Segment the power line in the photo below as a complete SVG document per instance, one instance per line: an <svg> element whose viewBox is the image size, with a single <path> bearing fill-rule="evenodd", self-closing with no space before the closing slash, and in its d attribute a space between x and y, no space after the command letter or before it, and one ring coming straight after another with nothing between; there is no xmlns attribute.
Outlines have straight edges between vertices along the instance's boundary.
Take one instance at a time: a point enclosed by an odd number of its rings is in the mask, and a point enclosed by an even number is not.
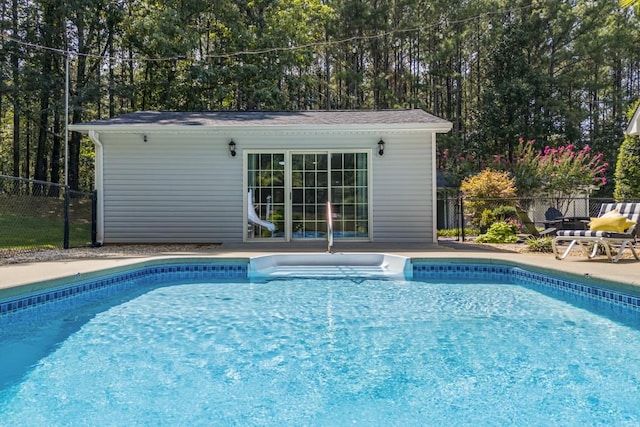
<svg viewBox="0 0 640 427"><path fill-rule="evenodd" d="M339 45L385 38L410 33L420 32L434 29L445 24L450 25L461 24L476 20L482 17L512 13L535 7L531 4L523 6L499 11L488 11L466 18L452 21L440 19L438 23L404 29L396 29L379 32L375 34L354 36L336 40L327 40L291 46L266 48L215 54L207 54L200 58L189 58L183 55L164 57L113 58L108 55L100 55L68 50L46 46L21 40L3 33L0 35L4 40L35 49L57 53L66 56L80 56L88 58L105 60L116 59L121 62L151 62L184 61L201 62L211 59L226 59L250 56L264 55L270 53L291 52L316 48L324 48Z"/></svg>

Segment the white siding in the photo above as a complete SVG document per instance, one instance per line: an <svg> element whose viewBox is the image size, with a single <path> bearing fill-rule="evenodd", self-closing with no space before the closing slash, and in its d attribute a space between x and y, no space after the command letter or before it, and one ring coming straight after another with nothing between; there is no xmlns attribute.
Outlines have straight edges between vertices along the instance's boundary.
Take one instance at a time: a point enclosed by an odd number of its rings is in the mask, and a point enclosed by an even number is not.
<svg viewBox="0 0 640 427"><path fill-rule="evenodd" d="M385 153L383 157L374 156L373 169L373 237L376 242L400 242L433 243L433 223L435 216L435 207L432 202L433 194L431 134L398 135L385 139Z"/></svg>
<svg viewBox="0 0 640 427"><path fill-rule="evenodd" d="M432 170L432 133L428 131L382 133L321 133L317 132L241 133L230 135L212 134L147 134L148 142L144 142L141 134L103 134L99 137L104 147L104 243L179 243L242 242L243 232L243 150L348 150L364 149L371 150L372 240L378 242L411 242L432 243L434 218ZM238 155L234 158L229 157L227 144L232 137L236 143ZM384 157L377 156L377 143L381 136L386 141Z"/></svg>
<svg viewBox="0 0 640 427"><path fill-rule="evenodd" d="M243 193L242 188L242 161L240 157L232 159L228 156L227 140L213 141L206 138L190 135L148 135L148 142L144 143L140 135L119 135L102 137L104 148L104 243L124 242L128 243L165 242L241 242Z"/></svg>

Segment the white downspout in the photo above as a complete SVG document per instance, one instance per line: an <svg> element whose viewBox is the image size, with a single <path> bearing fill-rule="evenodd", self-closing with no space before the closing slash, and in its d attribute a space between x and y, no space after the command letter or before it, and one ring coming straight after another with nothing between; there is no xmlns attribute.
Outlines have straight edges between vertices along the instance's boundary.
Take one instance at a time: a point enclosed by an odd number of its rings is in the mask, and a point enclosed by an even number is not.
<svg viewBox="0 0 640 427"><path fill-rule="evenodd" d="M438 219L437 208L437 150L436 148L437 138L435 130L431 134L431 156L432 178L432 201L433 217L432 230L432 243L438 245L437 224Z"/></svg>
<svg viewBox="0 0 640 427"><path fill-rule="evenodd" d="M99 139L99 134L92 130L88 132L89 138L93 141L95 148L95 184L94 186L97 191L97 198L96 203L97 207L96 218L97 218L96 243L102 245L104 237L104 185L103 152L103 146Z"/></svg>

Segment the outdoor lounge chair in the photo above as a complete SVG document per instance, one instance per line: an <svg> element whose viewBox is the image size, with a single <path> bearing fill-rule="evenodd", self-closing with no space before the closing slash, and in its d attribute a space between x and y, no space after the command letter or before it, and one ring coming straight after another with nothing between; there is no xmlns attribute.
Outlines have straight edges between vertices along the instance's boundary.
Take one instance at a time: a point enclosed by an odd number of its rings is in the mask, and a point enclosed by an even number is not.
<svg viewBox="0 0 640 427"><path fill-rule="evenodd" d="M552 248L556 259L565 259L575 246L580 247L590 259L594 258L598 252L599 247L603 248L610 262L618 262L624 250L629 247L636 260L640 260L636 252L635 247L638 227L637 224L640 218L640 203L608 203L602 205L597 219L602 219L608 213L615 210L633 224L622 231L606 231L586 229L584 230L568 229L558 230L556 236L552 242ZM571 242L564 252L560 257L558 250L558 243L565 241ZM591 244L594 245L590 253L587 246ZM611 258L615 248L617 251L615 258Z"/></svg>
<svg viewBox="0 0 640 427"><path fill-rule="evenodd" d="M572 216L564 216L558 209L551 207L545 212L544 230L539 234L543 236L555 236L558 229L559 230L587 230L590 217Z"/></svg>

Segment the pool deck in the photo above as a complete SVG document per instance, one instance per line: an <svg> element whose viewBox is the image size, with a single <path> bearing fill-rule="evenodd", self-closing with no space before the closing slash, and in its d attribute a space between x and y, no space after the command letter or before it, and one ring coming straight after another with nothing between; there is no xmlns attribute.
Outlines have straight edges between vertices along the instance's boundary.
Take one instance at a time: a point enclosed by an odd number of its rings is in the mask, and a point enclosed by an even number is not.
<svg viewBox="0 0 640 427"><path fill-rule="evenodd" d="M617 263L611 263L603 256L590 260L576 252L576 256L570 256L564 260L556 260L552 254L518 253L503 251L490 247L480 247L462 244L454 241L446 241L436 245L403 244L341 243L334 247L334 253L373 252L399 255L415 258L439 260L450 262L465 260L475 260L492 263L514 263L540 270L545 270L560 274L613 282L632 286L640 292L640 262L633 259L622 259ZM246 244L222 245L217 249L205 252L201 251L188 252L166 252L152 256L142 255L130 255L62 260L55 261L0 265L0 290L18 287L29 284L45 282L116 267L123 267L150 260L172 258L249 258L262 255L278 253L324 253L326 249L325 243L316 242L308 244Z"/></svg>
<svg viewBox="0 0 640 427"><path fill-rule="evenodd" d="M475 260L497 264L502 263L513 263L559 274L630 285L640 293L640 262L633 259L622 259L617 263L611 263L603 256L590 260L583 256L570 256L564 260L556 260L552 254L517 253L498 250L490 247L483 248L447 241L438 245L346 243L337 244L334 248L335 253L374 252L406 256L411 258L432 259L446 259L450 261ZM14 264L0 265L0 290L65 278L106 269L131 265L150 260L172 258L199 258L203 257L226 258L245 258L276 253L326 252L326 245L316 242L311 244L246 244L224 245L208 252L166 252L150 256L136 255L88 258Z"/></svg>

